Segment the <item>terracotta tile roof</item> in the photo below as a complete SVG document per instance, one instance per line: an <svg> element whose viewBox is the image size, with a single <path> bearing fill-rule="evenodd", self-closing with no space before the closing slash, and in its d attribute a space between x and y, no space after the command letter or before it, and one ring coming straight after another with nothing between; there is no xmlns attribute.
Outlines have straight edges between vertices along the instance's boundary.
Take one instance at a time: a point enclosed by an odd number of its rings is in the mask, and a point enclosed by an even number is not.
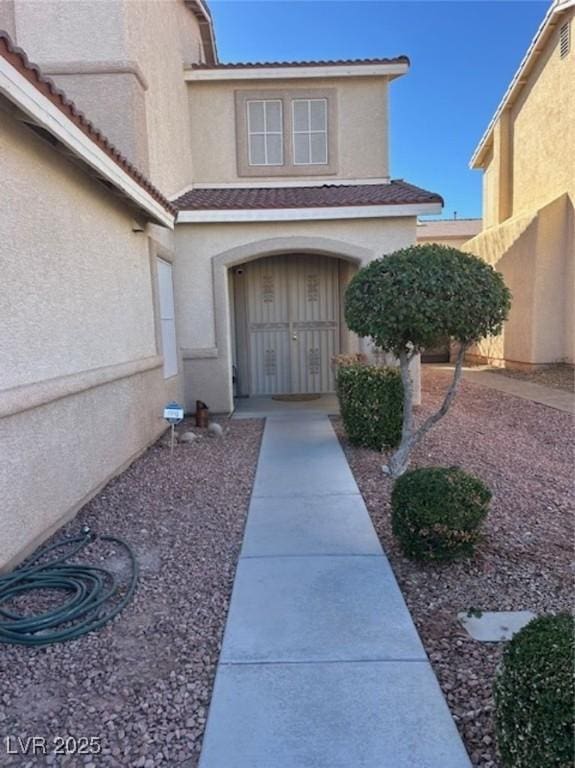
<svg viewBox="0 0 575 768"><path fill-rule="evenodd" d="M176 210L174 206L105 136L100 130L96 128L55 83L41 72L38 66L30 62L25 52L20 48L15 46L7 33L0 29L0 55L5 59L19 72L42 94L47 98L102 150L128 175L142 187L150 196L164 207L170 214L175 214Z"/></svg>
<svg viewBox="0 0 575 768"><path fill-rule="evenodd" d="M438 194L427 191L401 180L394 180L387 184L330 185L301 187L233 188L197 188L187 192L178 198L175 203L179 210L254 209L309 208L332 207L396 205L426 203L439 203L443 205L443 199Z"/></svg>
<svg viewBox="0 0 575 768"><path fill-rule="evenodd" d="M373 65L398 64L410 64L409 58L404 55L391 58L377 58L355 59L329 60L305 61L285 61L263 62L218 63L214 65L203 63L198 63L190 65L192 69L246 69L263 68L296 67L315 67L338 66Z"/></svg>

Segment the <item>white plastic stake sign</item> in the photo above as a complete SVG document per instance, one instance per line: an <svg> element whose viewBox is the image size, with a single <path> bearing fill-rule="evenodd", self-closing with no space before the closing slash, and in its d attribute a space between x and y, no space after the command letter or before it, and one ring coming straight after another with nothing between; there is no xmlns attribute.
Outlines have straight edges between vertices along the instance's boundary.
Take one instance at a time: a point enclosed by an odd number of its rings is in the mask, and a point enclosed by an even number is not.
<svg viewBox="0 0 575 768"><path fill-rule="evenodd" d="M171 454L173 454L175 431L175 425L182 421L184 417L184 408L174 401L164 407L163 416L166 421L171 425L171 435L170 448Z"/></svg>

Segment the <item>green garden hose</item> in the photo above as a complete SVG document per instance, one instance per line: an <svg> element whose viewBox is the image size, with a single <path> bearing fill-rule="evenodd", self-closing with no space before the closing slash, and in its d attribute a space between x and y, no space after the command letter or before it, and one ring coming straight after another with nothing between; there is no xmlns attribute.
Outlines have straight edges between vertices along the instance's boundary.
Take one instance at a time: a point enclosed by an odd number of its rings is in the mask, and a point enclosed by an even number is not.
<svg viewBox="0 0 575 768"><path fill-rule="evenodd" d="M47 547L31 558L25 565L4 576L0 576L0 642L30 646L40 646L73 639L101 627L117 615L132 599L138 579L138 565L134 552L128 543L116 537L105 535L97 535L88 528L84 528L81 536L67 539ZM132 569L127 583L120 583L111 572L103 568L85 564L66 562L87 545L97 539L118 544L127 554ZM32 615L18 614L3 607L7 602L23 597L35 590L59 590L69 593L69 599L52 610ZM47 554L63 547L68 547L64 554L49 560L45 559Z"/></svg>

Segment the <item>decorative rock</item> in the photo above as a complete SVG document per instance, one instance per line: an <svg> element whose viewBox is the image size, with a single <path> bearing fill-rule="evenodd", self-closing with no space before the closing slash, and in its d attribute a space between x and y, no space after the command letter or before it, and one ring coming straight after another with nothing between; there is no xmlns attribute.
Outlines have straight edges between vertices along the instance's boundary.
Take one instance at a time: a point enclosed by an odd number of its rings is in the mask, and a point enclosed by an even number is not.
<svg viewBox="0 0 575 768"><path fill-rule="evenodd" d="M210 437L223 437L223 429L220 424L215 422L211 422L208 427L208 433Z"/></svg>
<svg viewBox="0 0 575 768"><path fill-rule="evenodd" d="M199 436L195 433L191 431L186 431L179 435L178 442L183 443L191 443L195 441Z"/></svg>
<svg viewBox="0 0 575 768"><path fill-rule="evenodd" d="M472 638L485 642L497 642L509 640L537 615L530 611L501 611L499 612L458 612L458 619Z"/></svg>

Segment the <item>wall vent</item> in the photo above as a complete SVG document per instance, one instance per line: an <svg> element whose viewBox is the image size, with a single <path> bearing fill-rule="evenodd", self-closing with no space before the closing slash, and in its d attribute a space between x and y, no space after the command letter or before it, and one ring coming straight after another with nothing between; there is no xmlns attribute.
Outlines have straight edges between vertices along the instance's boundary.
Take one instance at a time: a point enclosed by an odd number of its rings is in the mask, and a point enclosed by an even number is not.
<svg viewBox="0 0 575 768"><path fill-rule="evenodd" d="M561 26L560 31L559 39L560 57L564 58L568 55L570 48L570 26L569 22L567 22Z"/></svg>

